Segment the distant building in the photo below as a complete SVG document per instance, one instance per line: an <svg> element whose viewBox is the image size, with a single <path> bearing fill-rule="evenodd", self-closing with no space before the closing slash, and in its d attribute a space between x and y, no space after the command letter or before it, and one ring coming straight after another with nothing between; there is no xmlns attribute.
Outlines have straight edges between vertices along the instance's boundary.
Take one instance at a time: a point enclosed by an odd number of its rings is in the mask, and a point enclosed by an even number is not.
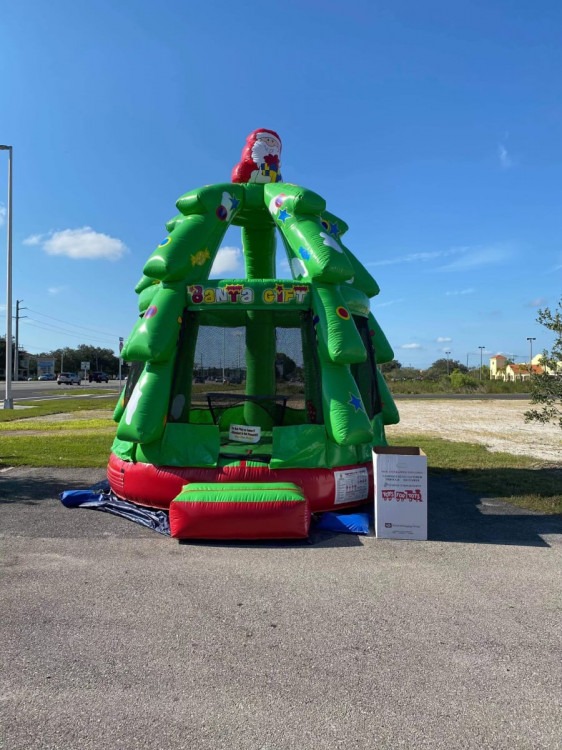
<svg viewBox="0 0 562 750"><path fill-rule="evenodd" d="M530 380L531 375L541 375L545 373L553 374L557 371L562 371L562 363L558 363L558 367L554 370L542 364L543 353L535 355L530 363L508 363L506 356L499 354L490 358L490 379L510 382Z"/></svg>
<svg viewBox="0 0 562 750"><path fill-rule="evenodd" d="M489 367L490 371L490 379L497 380L505 380L505 371L507 363L507 358L500 354L498 354L490 358L490 363Z"/></svg>

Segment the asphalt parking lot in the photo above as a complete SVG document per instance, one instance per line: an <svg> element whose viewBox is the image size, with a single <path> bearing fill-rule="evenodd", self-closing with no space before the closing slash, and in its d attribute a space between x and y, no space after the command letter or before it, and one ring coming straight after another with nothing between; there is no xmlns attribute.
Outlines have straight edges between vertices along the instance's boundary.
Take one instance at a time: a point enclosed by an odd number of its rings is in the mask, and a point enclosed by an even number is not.
<svg viewBox="0 0 562 750"><path fill-rule="evenodd" d="M429 480L430 542L383 541L370 537L318 534L305 544L182 544L108 514L63 508L56 496L63 489L87 487L103 477L103 472L18 469L0 474L0 501L2 553L2 750L208 749L265 750L344 748L561 748L562 742L561 702L562 694L562 519L531 514L489 499L469 495L444 478Z"/></svg>

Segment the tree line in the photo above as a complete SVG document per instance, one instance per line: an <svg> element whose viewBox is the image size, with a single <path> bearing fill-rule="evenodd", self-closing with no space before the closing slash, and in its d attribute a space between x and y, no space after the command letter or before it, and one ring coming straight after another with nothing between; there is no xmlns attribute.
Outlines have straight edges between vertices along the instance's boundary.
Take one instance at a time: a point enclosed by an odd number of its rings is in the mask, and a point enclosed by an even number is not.
<svg viewBox="0 0 562 750"><path fill-rule="evenodd" d="M546 308L539 310L537 321L555 336L552 350L543 352L543 362L554 374L533 375L531 379L531 404L536 407L525 413L527 421L556 422L562 427L562 298L555 309ZM32 355L21 348L19 352L20 375L32 377L37 376L37 358L53 358L55 372L65 371L80 372L82 362L89 361L91 370L105 371L110 377L118 375L119 359L111 349L82 344L75 348L66 347ZM458 360L439 358L426 371L404 366L397 360L381 365L381 370L388 381L427 381L437 383L446 381L455 389L471 389L489 380L489 368L485 366L470 369ZM294 372L296 365L287 355L279 355L283 376L287 376ZM6 337L0 337L0 373L4 374L3 369L6 356ZM126 366L121 374L126 374Z"/></svg>
<svg viewBox="0 0 562 750"><path fill-rule="evenodd" d="M62 371L80 372L82 362L90 362L90 371L102 371L111 376L117 377L119 368L119 359L112 349L92 346L87 344L82 344L75 348L65 347L34 354L29 353L23 347L19 349L18 359L19 363L19 376L25 378L38 376L37 359L54 359L54 372L58 373ZM1 366L0 370L4 373L6 350L6 336L0 338L0 358ZM126 374L127 368L123 366L121 374Z"/></svg>

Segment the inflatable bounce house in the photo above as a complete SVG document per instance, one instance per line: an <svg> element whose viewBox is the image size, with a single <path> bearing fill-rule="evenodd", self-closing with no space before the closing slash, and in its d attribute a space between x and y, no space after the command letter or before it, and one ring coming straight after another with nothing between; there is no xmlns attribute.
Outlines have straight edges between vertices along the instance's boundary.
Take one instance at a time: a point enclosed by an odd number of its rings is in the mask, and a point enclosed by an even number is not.
<svg viewBox="0 0 562 750"><path fill-rule="evenodd" d="M118 427L108 467L109 487L120 498L149 508L168 509L172 536L182 539L263 539L307 537L311 513L358 506L373 498L372 446L386 445L384 425L398 422L398 412L377 365L393 359L392 348L371 312L369 299L380 292L377 283L342 241L348 225L327 210L325 201L316 193L282 180L280 169L281 140L276 132L260 128L250 135L229 183L211 185L184 194L176 203L179 213L166 224L168 234L148 259L137 287L140 315L121 355L132 367L114 414ZM231 224L241 227L245 271L244 278L209 280L210 272L226 230ZM276 270L276 239L279 235L286 252L285 274Z"/></svg>

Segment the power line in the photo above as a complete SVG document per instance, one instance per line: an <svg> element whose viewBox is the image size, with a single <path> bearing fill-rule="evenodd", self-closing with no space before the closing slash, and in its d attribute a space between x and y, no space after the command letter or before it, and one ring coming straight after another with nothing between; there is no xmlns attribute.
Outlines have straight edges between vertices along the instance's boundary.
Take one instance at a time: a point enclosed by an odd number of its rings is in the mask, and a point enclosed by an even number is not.
<svg viewBox="0 0 562 750"><path fill-rule="evenodd" d="M43 326L40 322L36 321L32 318L28 318L29 322L27 323L30 327L52 332L62 333L69 336L78 337L78 335L84 336L84 334L55 326ZM115 342L116 338L115 337L107 338L100 338L93 336L89 336L89 340L106 344L109 342Z"/></svg>
<svg viewBox="0 0 562 750"><path fill-rule="evenodd" d="M42 317L45 317L75 328L79 328L96 333L109 336L113 339L116 337L115 333L109 333L109 332L91 328L68 322L67 320L62 320L46 314L37 311L30 308L27 308L29 311Z"/></svg>

